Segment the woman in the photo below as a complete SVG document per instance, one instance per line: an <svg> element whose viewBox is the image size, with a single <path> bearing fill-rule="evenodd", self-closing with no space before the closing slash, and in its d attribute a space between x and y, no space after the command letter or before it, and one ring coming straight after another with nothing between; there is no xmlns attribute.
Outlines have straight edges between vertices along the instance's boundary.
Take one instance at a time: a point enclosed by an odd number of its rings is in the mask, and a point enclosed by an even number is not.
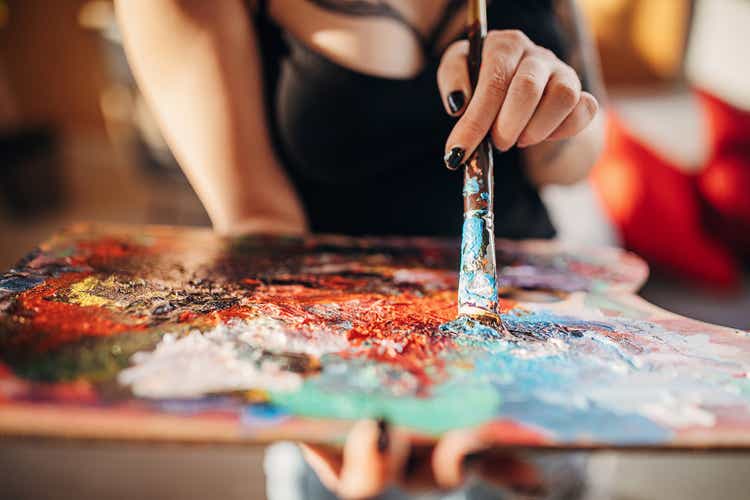
<svg viewBox="0 0 750 500"><path fill-rule="evenodd" d="M132 67L175 155L203 203L217 231L228 234L246 232L459 235L462 220L461 175L439 166L442 158L449 169L456 169L488 133L496 147L495 234L506 237L551 237L555 233L536 190L548 183L567 184L583 179L598 156L603 140L603 125L596 98L599 80L590 46L571 0L492 0L487 8L489 29L477 89L472 93L466 62L468 43L464 40L465 0L267 0L246 4L241 0L120 0L117 9ZM363 423L352 446L362 465L330 453L309 447L306 454L326 484L347 496L365 496L380 490L399 467L403 453L383 453L378 444L398 442L373 423ZM433 474L440 485L452 486L461 480L455 469L464 455L477 448L460 441L435 451Z"/></svg>

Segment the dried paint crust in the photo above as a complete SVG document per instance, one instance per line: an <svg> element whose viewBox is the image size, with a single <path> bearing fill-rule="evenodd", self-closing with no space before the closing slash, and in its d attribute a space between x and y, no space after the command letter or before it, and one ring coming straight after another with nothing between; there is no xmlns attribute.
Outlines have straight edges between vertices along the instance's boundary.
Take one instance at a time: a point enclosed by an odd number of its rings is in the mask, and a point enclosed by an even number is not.
<svg viewBox="0 0 750 500"><path fill-rule="evenodd" d="M0 278L0 434L168 441L253 443L283 438L333 442L341 438L354 418L384 417L429 442L450 429L480 425L496 446L563 447L709 447L750 448L750 334L688 320L660 310L633 295L646 278L647 268L637 257L615 250L570 249L548 242L497 242L501 313L509 334L501 334L479 324L456 322L458 243L431 239L355 239L332 236L304 239L260 237L221 239L207 231L181 228L78 225L56 235Z"/></svg>

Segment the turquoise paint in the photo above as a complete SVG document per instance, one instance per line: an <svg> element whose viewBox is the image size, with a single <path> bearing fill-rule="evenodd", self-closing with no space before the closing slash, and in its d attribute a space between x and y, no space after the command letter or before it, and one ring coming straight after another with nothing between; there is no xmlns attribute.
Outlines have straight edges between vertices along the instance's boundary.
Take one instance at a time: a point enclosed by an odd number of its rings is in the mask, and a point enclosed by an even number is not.
<svg viewBox="0 0 750 500"><path fill-rule="evenodd" d="M409 393L400 394L393 389L398 386L398 377L409 377L394 366L389 374L379 368L376 363L356 360L343 361L331 356L320 375L307 379L300 390L293 392L271 392L271 401L285 412L312 417L347 419L384 418L393 424L408 427L429 434L439 434L452 429L471 427L484 423L495 417L501 402L500 394L494 387L466 373L457 372L449 383L438 385L427 397ZM457 406L456 401L463 402Z"/></svg>

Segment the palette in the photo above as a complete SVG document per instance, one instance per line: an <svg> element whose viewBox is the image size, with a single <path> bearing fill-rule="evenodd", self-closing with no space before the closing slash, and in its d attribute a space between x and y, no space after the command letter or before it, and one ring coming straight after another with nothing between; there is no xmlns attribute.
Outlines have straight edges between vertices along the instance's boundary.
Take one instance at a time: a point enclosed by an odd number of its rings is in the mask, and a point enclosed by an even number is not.
<svg viewBox="0 0 750 500"><path fill-rule="evenodd" d="M304 239L256 236L224 240L203 229L80 224L58 233L0 278L0 434L4 436L53 437L138 441L253 444L285 439L335 443L342 439L354 419L382 417L412 433L417 441L429 444L451 429L477 427L498 446L543 449L750 449L750 333L682 318L655 307L634 295L649 273L638 257L616 249L581 249L543 241L496 241L502 318L510 334L502 335L478 324L455 323L458 244L453 240L319 236Z"/></svg>

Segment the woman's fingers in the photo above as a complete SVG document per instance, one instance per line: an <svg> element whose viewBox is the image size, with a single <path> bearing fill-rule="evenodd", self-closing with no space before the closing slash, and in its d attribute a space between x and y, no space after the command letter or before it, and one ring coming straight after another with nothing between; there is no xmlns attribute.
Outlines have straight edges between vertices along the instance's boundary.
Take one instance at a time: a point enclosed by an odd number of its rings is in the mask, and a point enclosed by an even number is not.
<svg viewBox="0 0 750 500"><path fill-rule="evenodd" d="M376 495L384 489L387 483L389 437L383 425L371 420L357 422L350 431L343 449L343 460L337 493L343 498L366 498Z"/></svg>
<svg viewBox="0 0 750 500"><path fill-rule="evenodd" d="M485 41L480 72L474 95L467 105L451 97L454 90L459 88L468 96L470 91L466 60L469 45L465 42L453 44L445 54L438 72L438 82L446 109L452 114L462 114L446 142L445 164L455 170L464 163L488 133L496 147L504 152L515 145L522 147L534 145L543 141L571 137L584 129L593 118L598 108L596 101L590 94L581 91L581 82L574 69L560 60L549 50L534 44L522 32L511 30L489 32Z"/></svg>
<svg viewBox="0 0 750 500"><path fill-rule="evenodd" d="M524 53L531 43L520 31L509 30L490 32L485 41L480 72L475 93L465 110L446 141L445 160L447 166L453 169L458 168L475 149L488 133L506 96L509 86Z"/></svg>
<svg viewBox="0 0 750 500"><path fill-rule="evenodd" d="M512 79L508 89L506 98L500 110L491 132L493 142L498 149L505 152L514 145L534 114L544 94L552 69L548 61L535 55L530 55L522 59Z"/></svg>
<svg viewBox="0 0 750 500"><path fill-rule="evenodd" d="M327 488L341 498L350 499L369 498L383 492L391 483L398 482L405 488L418 491L438 487L445 489L459 488L464 482L469 468L490 482L522 492L539 491L544 485L535 466L511 456L496 455L486 451L493 445L492 436L482 432L481 428L457 430L446 433L432 450L425 448L412 450L408 435L389 428L382 421L358 421L352 428L342 449L321 445L302 444L301 448L307 461Z"/></svg>
<svg viewBox="0 0 750 500"><path fill-rule="evenodd" d="M342 451L326 446L305 444L301 445L306 460L327 488L342 498L350 499L369 498L383 491L401 472L408 456L410 447L409 442L401 433L390 430L384 421L363 420L355 423L348 435Z"/></svg>
<svg viewBox="0 0 750 500"><path fill-rule="evenodd" d="M598 103L595 97L587 92L582 92L579 100L576 106L559 126L547 139L550 140L558 140L573 137L585 129L591 122L597 114L599 107Z"/></svg>
<svg viewBox="0 0 750 500"><path fill-rule="evenodd" d="M446 112L454 117L461 114L469 100L472 92L468 71L467 60L469 44L465 39L451 44L444 53L437 71L437 78L438 86Z"/></svg>
<svg viewBox="0 0 750 500"><path fill-rule="evenodd" d="M535 111L522 133L517 139L520 148L537 144L547 139L561 124L569 115L579 102L581 95L581 83L574 70L566 65L559 65L546 84L544 94Z"/></svg>
<svg viewBox="0 0 750 500"><path fill-rule="evenodd" d="M300 447L304 457L307 462L316 474L325 487L332 491L337 491L342 462L341 451L328 446L300 443Z"/></svg>
<svg viewBox="0 0 750 500"><path fill-rule="evenodd" d="M530 463L514 457L492 453L488 451L493 444L492 436L485 433L480 428L451 431L444 435L434 449L432 459L433 472L435 481L440 488L451 489L461 487L469 470L475 471L488 482L522 492L540 491L544 485L537 468Z"/></svg>
<svg viewBox="0 0 750 500"><path fill-rule="evenodd" d="M453 489L461 486L465 479L465 461L467 456L483 449L485 445L480 438L478 431L474 429L461 429L446 433L434 448L432 459L433 475L438 486L445 489Z"/></svg>

